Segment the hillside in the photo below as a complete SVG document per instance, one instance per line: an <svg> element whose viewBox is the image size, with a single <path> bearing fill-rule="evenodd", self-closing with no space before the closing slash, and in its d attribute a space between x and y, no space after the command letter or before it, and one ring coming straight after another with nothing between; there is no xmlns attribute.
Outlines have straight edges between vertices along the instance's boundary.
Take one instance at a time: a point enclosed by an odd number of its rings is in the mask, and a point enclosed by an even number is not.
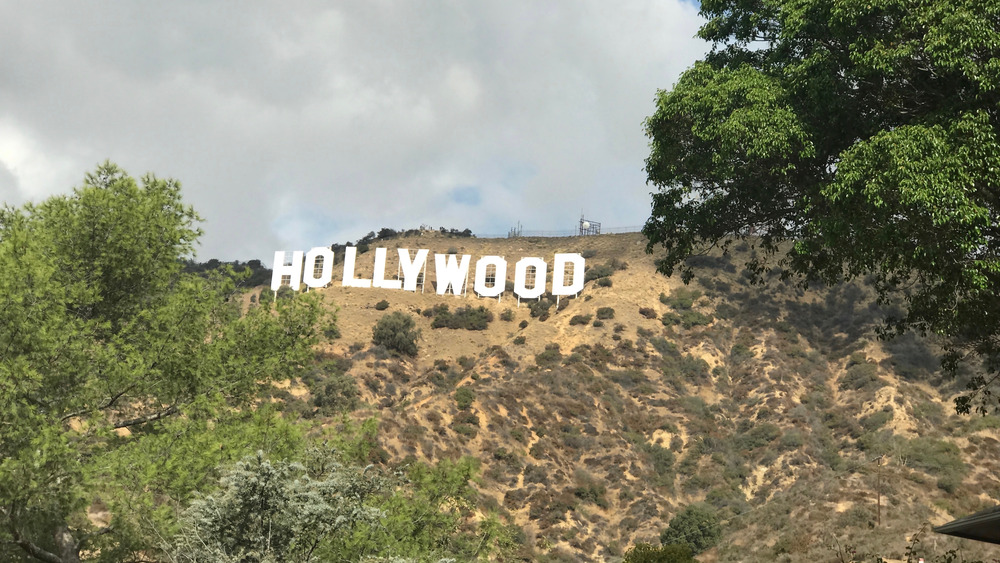
<svg viewBox="0 0 1000 563"><path fill-rule="evenodd" d="M741 269L747 247L726 256L697 257L696 279L689 285L657 273L640 234L561 238L475 239L426 234L372 243L390 248L388 272L396 272L393 248L428 248L431 252L505 256L509 264L529 255L549 260L556 252L582 252L590 269L609 264L610 283L590 280L578 298L563 298L544 313L508 293L498 299L436 295L429 284L424 292L340 287L338 263L332 285L319 291L337 314L340 337L324 342L316 354L322 361L309 377L278 393L288 416L319 417L334 425L345 408L356 420L376 416L385 463L476 456L481 462L477 518L493 510L522 527L520 557L540 561L613 561L637 541L659 544L659 534L683 507L703 501L722 521L722 541L698 557L702 561L836 561L847 548L901 560L910 540L927 523L937 525L996 503L1000 495L997 417L957 417L951 401L964 383L940 377L933 343L910 335L888 343L878 341L873 329L883 314L861 284L803 290L772 276L766 287L750 286ZM372 328L383 315L399 311L412 316L421 332L417 357L398 356L372 344ZM484 330L432 328L431 311L481 306L494 317ZM914 548L928 559L960 544L966 557L995 557L997 550L928 533ZM372 251L358 255L358 276L371 276ZM880 482L881 520L875 505ZM348 400L355 387L360 403Z"/></svg>

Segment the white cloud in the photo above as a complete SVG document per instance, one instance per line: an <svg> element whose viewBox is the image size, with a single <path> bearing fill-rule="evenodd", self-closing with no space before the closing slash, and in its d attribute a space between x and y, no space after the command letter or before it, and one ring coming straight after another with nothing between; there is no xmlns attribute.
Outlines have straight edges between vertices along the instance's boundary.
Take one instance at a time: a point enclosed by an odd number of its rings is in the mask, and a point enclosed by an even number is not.
<svg viewBox="0 0 1000 563"><path fill-rule="evenodd" d="M278 248L304 248L357 238L382 226L413 227L423 223L501 234L520 220L528 230L571 229L581 208L607 226L641 225L650 206L642 165L648 150L640 123L652 111L655 89L669 87L708 47L692 37L700 23L694 7L681 1L417 3L360 0L340 3L240 4L205 2L141 3L121 1L97 4L0 2L0 160L9 175L0 174L0 197L39 197L69 190L96 164L108 157L138 176L148 170L183 181L186 197L206 219L201 258L268 258ZM476 198L454 201L456 189L475 188Z"/></svg>

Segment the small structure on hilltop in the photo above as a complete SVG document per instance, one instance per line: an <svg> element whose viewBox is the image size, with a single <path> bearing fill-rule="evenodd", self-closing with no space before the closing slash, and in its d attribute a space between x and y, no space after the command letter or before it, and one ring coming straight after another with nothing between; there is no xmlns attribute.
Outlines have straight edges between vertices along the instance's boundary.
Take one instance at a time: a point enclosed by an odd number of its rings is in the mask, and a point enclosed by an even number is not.
<svg viewBox="0 0 1000 563"><path fill-rule="evenodd" d="M599 235L601 232L601 222L586 219L582 214L579 223L579 236L594 235Z"/></svg>

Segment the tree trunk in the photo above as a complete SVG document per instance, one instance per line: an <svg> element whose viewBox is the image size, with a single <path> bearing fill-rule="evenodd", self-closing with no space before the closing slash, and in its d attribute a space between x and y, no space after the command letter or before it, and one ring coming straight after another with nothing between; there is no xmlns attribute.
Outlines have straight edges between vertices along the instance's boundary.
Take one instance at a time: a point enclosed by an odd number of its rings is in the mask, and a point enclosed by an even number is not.
<svg viewBox="0 0 1000 563"><path fill-rule="evenodd" d="M65 525L61 525L56 530L54 536L55 543L57 547L59 557L63 563L80 563L78 543Z"/></svg>

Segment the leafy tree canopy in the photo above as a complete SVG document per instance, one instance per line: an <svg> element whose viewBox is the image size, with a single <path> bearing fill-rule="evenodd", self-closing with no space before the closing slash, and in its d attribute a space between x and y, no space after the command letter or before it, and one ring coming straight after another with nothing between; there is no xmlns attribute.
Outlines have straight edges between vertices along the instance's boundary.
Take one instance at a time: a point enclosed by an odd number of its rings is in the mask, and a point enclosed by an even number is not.
<svg viewBox="0 0 1000 563"><path fill-rule="evenodd" d="M382 316L373 328L373 344L384 346L390 350L411 356L417 356L417 341L420 336L420 330L415 328L415 322L411 316L399 311Z"/></svg>
<svg viewBox="0 0 1000 563"><path fill-rule="evenodd" d="M701 504L693 504L687 506L671 520L667 528L662 531L660 537L661 543L665 546L675 544L689 546L695 555L715 546L721 538L722 530L718 518L714 509L707 505Z"/></svg>
<svg viewBox="0 0 1000 563"><path fill-rule="evenodd" d="M688 281L692 274L682 261L695 252L749 238L761 251L747 266L758 276L772 264L802 280L832 283L868 274L882 300L902 299L906 313L886 326L888 335L914 328L947 336L951 345L944 366L953 370L963 356L983 359L989 374L1000 372L1000 3L970 0L702 0L700 13L708 19L698 34L714 45L709 55L684 73L671 91L659 91L655 113L644 123L652 146L646 165L649 182L656 186L652 214L644 228L651 252L660 244L667 250L659 269L668 275L678 268ZM970 385L983 401L976 403L973 393L958 400L959 411L986 406L990 381L978 376Z"/></svg>
<svg viewBox="0 0 1000 563"><path fill-rule="evenodd" d="M170 560L179 562L244 563L332 561L472 561L510 557L516 545L514 526L502 523L494 513L473 525L470 521L475 493L468 481L476 475L477 461L466 457L455 462L443 461L431 467L418 462L398 469L392 476L376 465L362 467L341 462L351 460L347 452L362 453L373 426L369 425L355 438L353 446L342 452L321 448L309 448L302 462L272 461L261 452L248 456L224 473L219 491L192 502L183 515L179 531L172 540Z"/></svg>
<svg viewBox="0 0 1000 563"><path fill-rule="evenodd" d="M149 549L149 536L171 511L162 499L182 501L213 475L215 465L259 448L275 452L295 442L296 433L266 409L253 407L258 389L274 380L290 376L307 357L323 308L308 296L241 311L231 270L221 269L202 276L181 271L200 233L195 212L181 202L179 182L148 175L137 181L109 162L89 175L72 194L0 211L0 354L0 560L9 561L26 559L62 563L78 561L83 550L112 561ZM112 514L110 522L87 518L88 510Z"/></svg>

